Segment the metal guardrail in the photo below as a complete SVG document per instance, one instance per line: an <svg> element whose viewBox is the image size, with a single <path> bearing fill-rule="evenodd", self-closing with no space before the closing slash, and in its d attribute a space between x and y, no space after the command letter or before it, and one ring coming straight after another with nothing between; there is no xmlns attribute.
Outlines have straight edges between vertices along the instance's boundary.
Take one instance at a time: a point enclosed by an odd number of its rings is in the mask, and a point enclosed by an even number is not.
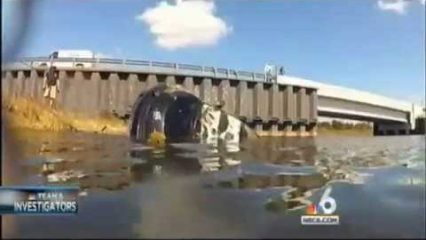
<svg viewBox="0 0 426 240"><path fill-rule="evenodd" d="M263 73L259 73L246 71L241 71L225 68L217 68L209 66L205 66L188 64L184 64L165 62L151 61L141 60L123 59L101 58L58 58L53 61L64 63L68 62L75 66L84 63L92 64L92 67L96 67L96 64L111 64L131 67L142 67L154 70L179 73L187 73L205 76L219 77L223 77L231 79L236 79L256 81L265 81L265 76ZM32 67L39 66L44 63L49 64L51 58L45 57L25 57L27 58L18 59L17 62L22 62L26 63Z"/></svg>

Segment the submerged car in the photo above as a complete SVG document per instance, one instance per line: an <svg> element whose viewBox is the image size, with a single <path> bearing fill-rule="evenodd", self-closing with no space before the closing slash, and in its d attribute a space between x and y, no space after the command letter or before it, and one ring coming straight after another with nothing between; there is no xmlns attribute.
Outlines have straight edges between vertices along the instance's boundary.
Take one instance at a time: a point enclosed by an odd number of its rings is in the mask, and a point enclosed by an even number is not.
<svg viewBox="0 0 426 240"><path fill-rule="evenodd" d="M213 106L203 102L198 98L181 87L163 84L157 86L142 93L137 99L132 109L130 125L130 137L133 142L146 143L165 142L169 143L176 142L189 142L212 143L221 140L230 143L238 143L250 136L256 136L244 123L237 118L228 114L222 110L220 105Z"/></svg>

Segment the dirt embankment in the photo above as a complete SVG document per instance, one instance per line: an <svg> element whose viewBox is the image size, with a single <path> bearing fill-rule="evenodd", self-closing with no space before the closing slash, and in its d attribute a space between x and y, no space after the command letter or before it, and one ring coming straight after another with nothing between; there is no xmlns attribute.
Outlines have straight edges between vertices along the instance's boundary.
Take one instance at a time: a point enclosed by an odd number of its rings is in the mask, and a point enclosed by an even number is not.
<svg viewBox="0 0 426 240"><path fill-rule="evenodd" d="M49 107L48 105L32 99L26 98L16 98L12 99L2 99L2 117L6 117L11 128L20 129L20 128L58 132L63 131L76 131L107 134L122 135L127 135L127 123L123 120L111 115L100 116L91 118L87 117L79 116L75 114L61 110L56 110Z"/></svg>

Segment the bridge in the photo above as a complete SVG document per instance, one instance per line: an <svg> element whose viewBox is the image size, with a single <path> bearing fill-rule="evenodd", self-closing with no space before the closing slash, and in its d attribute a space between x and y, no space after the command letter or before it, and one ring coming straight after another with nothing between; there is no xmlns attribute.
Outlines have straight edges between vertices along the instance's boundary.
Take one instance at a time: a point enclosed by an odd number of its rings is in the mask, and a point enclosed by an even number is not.
<svg viewBox="0 0 426 240"><path fill-rule="evenodd" d="M407 134L416 130L417 119L424 113L422 107L407 102L399 101L370 93L289 76L278 76L276 83L266 82L264 73L238 71L233 69L152 61L96 58L59 58L54 61L59 70L59 80L61 84L61 92L57 103L65 109L86 114L99 114L103 112L115 113L122 116L128 115L135 100L141 92L161 83L177 85L192 93L210 105L222 100L225 104L223 110L240 118L255 130L260 135L299 136L310 136L316 134L316 125L318 116L325 116L368 121L374 122L374 131L376 135L393 134ZM8 97L23 96L42 99L42 81L49 59L45 57L27 58L2 66L2 95Z"/></svg>
<svg viewBox="0 0 426 240"><path fill-rule="evenodd" d="M278 76L278 83L283 84L300 84L318 89L318 115L323 116L374 122L374 130L376 135L397 134L407 134L416 129L416 125L422 124L418 120L424 117L424 107L408 102L394 99L364 91L304 79L288 76Z"/></svg>

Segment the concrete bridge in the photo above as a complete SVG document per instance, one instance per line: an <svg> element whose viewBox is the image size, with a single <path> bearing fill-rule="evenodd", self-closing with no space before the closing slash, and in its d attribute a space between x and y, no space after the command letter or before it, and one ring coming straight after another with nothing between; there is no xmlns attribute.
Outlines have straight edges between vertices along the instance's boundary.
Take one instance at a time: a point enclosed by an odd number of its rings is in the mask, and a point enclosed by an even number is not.
<svg viewBox="0 0 426 240"><path fill-rule="evenodd" d="M73 59L62 58L54 60L59 70L59 80L61 84L61 92L57 103L67 110L89 114L98 114L104 112L114 112L120 115L128 114L135 100L140 93L160 83L175 84L180 86L208 103L225 102L224 110L238 117L247 123L261 135L302 136L315 135L318 115L370 121L374 122L375 134L407 134L415 128L416 118L422 114L423 109L412 104L391 99L369 93L288 76L278 76L277 83L265 82L265 74L259 73L185 64L132 60L106 59ZM32 97L38 100L42 98L42 81L46 67L40 65L49 61L47 58L27 58L2 67L2 94L7 97L22 96Z"/></svg>
<svg viewBox="0 0 426 240"><path fill-rule="evenodd" d="M424 119L424 107L408 102L389 98L368 92L314 81L288 76L278 76L278 83L285 84L292 84L297 83L306 86L318 89L318 112L319 116L335 117L347 119L369 121L374 122L374 129L375 135L387 135L408 134L416 130L417 126L417 133L420 124L425 124L420 122L420 118Z"/></svg>

